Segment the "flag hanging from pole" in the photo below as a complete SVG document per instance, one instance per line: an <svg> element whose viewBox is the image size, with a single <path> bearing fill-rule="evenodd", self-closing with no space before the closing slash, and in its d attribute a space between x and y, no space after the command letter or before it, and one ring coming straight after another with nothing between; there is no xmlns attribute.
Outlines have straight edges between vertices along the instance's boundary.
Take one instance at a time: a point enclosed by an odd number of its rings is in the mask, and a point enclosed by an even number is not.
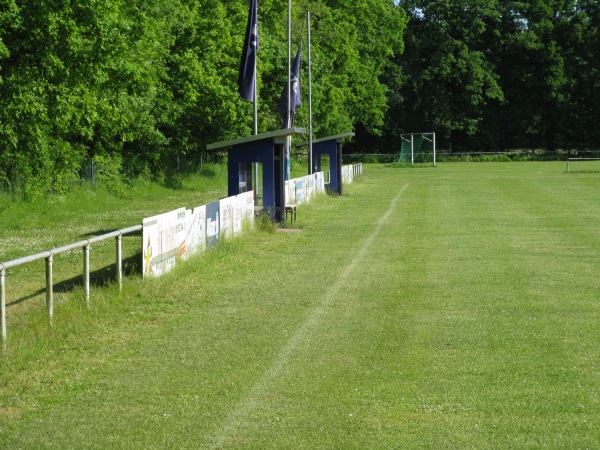
<svg viewBox="0 0 600 450"><path fill-rule="evenodd" d="M300 46L295 57L292 67L292 71L290 75L290 119L289 124L287 120L288 108L288 92L287 85L284 87L277 109L281 116L282 120L282 128L288 128L293 127L296 107L301 104L299 75L300 71L300 64L301 46Z"/></svg>
<svg viewBox="0 0 600 450"><path fill-rule="evenodd" d="M244 99L251 102L255 101L256 71L256 54L259 46L258 31L257 8L257 0L250 0L248 20L243 50L241 59L238 83L238 94Z"/></svg>

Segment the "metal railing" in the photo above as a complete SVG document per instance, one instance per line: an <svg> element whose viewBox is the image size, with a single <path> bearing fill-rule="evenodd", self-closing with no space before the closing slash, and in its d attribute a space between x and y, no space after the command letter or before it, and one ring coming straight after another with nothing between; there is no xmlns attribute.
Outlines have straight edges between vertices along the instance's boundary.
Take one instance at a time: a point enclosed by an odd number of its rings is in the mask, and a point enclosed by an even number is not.
<svg viewBox="0 0 600 450"><path fill-rule="evenodd" d="M86 307L90 307L90 249L92 244L98 242L112 238L116 239L116 277L119 284L119 289L122 289L123 272L122 267L122 236L131 233L142 230L142 225L140 224L101 235L42 252L34 254L6 262L0 263L0 303L1 309L0 314L2 341L3 350L5 353L7 346L6 295L6 270L18 266L38 260L45 259L46 263L46 306L51 326L53 323L54 307L53 286L53 264L55 255L79 248L83 248L83 282L84 286Z"/></svg>
<svg viewBox="0 0 600 450"><path fill-rule="evenodd" d="M600 160L600 158L567 158L567 173L570 173L570 162L581 161L596 161Z"/></svg>

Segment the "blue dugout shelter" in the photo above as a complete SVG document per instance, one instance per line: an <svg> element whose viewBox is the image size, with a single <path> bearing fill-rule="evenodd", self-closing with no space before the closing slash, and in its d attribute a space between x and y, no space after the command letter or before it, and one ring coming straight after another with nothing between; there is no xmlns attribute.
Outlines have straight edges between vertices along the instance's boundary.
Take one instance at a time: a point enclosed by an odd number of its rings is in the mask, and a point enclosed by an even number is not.
<svg viewBox="0 0 600 450"><path fill-rule="evenodd" d="M253 135L236 139L219 142L207 145L207 150L218 150L227 149L228 159L228 196L236 195L247 190L256 189L252 184L252 177L247 175L251 172L252 163L262 163L262 178L263 208L269 212L274 220L283 222L285 218L283 211L285 204L285 144L288 136L305 133L305 128L287 128L270 132Z"/></svg>
<svg viewBox="0 0 600 450"><path fill-rule="evenodd" d="M330 162L330 177L329 188L330 192L342 195L342 146L345 139L356 135L352 132L340 134L316 139L312 141L312 159L313 165L311 173L313 173L321 171L321 159L322 155L328 155ZM308 142L304 142L298 145L308 145Z"/></svg>

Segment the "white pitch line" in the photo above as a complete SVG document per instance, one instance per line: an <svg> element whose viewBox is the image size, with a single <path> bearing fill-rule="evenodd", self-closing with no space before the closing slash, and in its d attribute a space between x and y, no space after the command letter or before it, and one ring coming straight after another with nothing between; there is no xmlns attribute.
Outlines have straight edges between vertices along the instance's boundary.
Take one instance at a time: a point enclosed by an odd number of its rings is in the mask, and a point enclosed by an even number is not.
<svg viewBox="0 0 600 450"><path fill-rule="evenodd" d="M379 219L374 230L366 239L358 252L339 277L335 284L333 284L324 296L322 302L316 306L305 322L300 326L282 348L272 364L255 383L246 395L223 421L212 441L213 448L221 448L224 440L238 428L243 419L247 418L249 412L257 407L259 397L266 392L271 381L278 375L289 360L293 352L318 323L320 318L325 310L336 296L338 292L358 264L363 258L371 244L379 234L382 227L393 211L399 199L409 184L405 184L391 202L385 214Z"/></svg>

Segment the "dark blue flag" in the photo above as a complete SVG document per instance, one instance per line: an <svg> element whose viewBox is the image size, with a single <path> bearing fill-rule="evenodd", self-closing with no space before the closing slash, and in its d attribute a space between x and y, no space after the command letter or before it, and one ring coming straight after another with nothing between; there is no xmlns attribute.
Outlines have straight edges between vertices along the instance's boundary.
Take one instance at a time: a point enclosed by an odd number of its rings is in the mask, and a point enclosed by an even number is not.
<svg viewBox="0 0 600 450"><path fill-rule="evenodd" d="M293 127L296 107L301 104L300 93L300 83L299 79L301 47L298 50L292 66L292 71L290 75L290 105L291 103L290 112L290 121L288 124L287 119L288 91L287 86L284 87L277 109L282 118L282 128L288 128Z"/></svg>
<svg viewBox="0 0 600 450"><path fill-rule="evenodd" d="M256 54L259 46L258 33L257 8L257 0L250 0L248 20L243 50L240 67L238 82L238 94L244 99L253 102L255 99L256 69Z"/></svg>

